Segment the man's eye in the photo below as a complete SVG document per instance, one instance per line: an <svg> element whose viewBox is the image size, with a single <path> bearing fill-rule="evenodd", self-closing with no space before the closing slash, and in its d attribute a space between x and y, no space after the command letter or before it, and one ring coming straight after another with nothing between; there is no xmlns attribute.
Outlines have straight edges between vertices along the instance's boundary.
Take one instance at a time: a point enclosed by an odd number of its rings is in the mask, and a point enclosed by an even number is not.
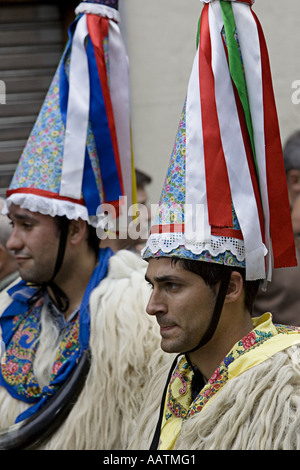
<svg viewBox="0 0 300 470"><path fill-rule="evenodd" d="M178 290L180 286L180 285L176 283L170 282L166 284L166 288L169 290L173 290L171 291Z"/></svg>
<svg viewBox="0 0 300 470"><path fill-rule="evenodd" d="M22 227L26 230L28 230L32 228L32 224L27 222L24 222L22 225Z"/></svg>

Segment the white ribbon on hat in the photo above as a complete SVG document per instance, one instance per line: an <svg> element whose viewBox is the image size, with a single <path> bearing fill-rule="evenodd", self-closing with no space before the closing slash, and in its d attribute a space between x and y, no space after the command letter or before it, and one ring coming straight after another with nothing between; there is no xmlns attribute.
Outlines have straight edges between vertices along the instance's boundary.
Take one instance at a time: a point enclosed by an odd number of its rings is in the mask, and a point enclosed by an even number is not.
<svg viewBox="0 0 300 470"><path fill-rule="evenodd" d="M132 201L132 179L131 156L130 118L130 100L129 67L129 63L125 47L118 24L110 20L109 27L109 58L110 80L110 87L111 99L116 129L117 137L124 189L124 193L127 197L128 204L131 205Z"/></svg>
<svg viewBox="0 0 300 470"><path fill-rule="evenodd" d="M72 45L70 68L70 82L66 129L64 148L62 176L60 195L77 199L81 198L82 181L83 175L87 132L89 117L89 111L90 89L88 63L84 43L88 32L86 14L79 19L75 32ZM129 64L124 43L116 20L119 20L119 13L115 9L101 5L81 3L76 10L76 13L87 13L95 14L109 19L109 33L108 37L110 93L115 123L123 182L124 192L128 198L128 203L131 204L132 198L132 178L130 122L129 69Z"/></svg>
<svg viewBox="0 0 300 470"><path fill-rule="evenodd" d="M270 236L270 221L268 191L266 172L265 144L264 127L264 111L262 81L262 71L260 52L260 45L256 23L249 8L242 8L235 4L232 5L235 18L239 41L242 53L246 81L250 108L251 110L253 131L255 146L257 163L259 171L260 183L260 190L265 219L265 243L268 249L267 261L268 265L267 272L267 279L271 281L272 262L270 252L271 245ZM255 69L255 74L250 72ZM248 40L251 36L251 41Z"/></svg>
<svg viewBox="0 0 300 470"><path fill-rule="evenodd" d="M85 47L85 39L88 34L86 15L83 15L79 20L73 38L70 63L69 80L69 91L66 124L62 171L60 192L60 196L68 197L76 199L80 199L82 195L82 183L85 157L87 133L89 117L90 89L88 62Z"/></svg>
<svg viewBox="0 0 300 470"><path fill-rule="evenodd" d="M209 18L212 47L212 64L215 80L215 92L221 136L230 184L233 203L244 239L246 263L246 279L265 279L265 260L266 248L263 243L260 226L259 216L245 150L230 73L220 33L223 26L223 21L221 7L219 1L211 4L209 11ZM262 78L256 83L258 96L262 93ZM260 65L259 56L257 62L252 64L252 68L259 69ZM239 4L237 10L249 10L249 8L242 8L247 5ZM250 76L260 76L259 70ZM263 124L259 121L258 128L263 129ZM256 56L260 48L255 45Z"/></svg>
<svg viewBox="0 0 300 470"><path fill-rule="evenodd" d="M184 218L185 222L185 237L188 242L194 241L197 243L206 242L210 242L211 234L211 228L209 224L206 183L203 141L202 120L200 97L199 70L199 57L196 53L188 86L188 90L186 104L186 202ZM198 219L197 214L197 205L202 205L203 209L202 218L202 229L197 231L197 221L201 223Z"/></svg>

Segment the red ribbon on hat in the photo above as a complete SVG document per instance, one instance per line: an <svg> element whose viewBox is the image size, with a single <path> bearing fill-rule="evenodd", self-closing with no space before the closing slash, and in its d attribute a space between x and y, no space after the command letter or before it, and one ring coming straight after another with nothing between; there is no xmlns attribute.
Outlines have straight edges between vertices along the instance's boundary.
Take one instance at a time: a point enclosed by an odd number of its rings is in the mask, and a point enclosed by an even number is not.
<svg viewBox="0 0 300 470"><path fill-rule="evenodd" d="M264 121L266 160L267 182L269 198L270 220L270 228L275 268L291 266L296 266L297 264L293 231L290 213L287 186L279 127L271 75L270 66L267 48L262 28L258 19L252 10L252 14L256 22L258 31L261 49L262 67L264 108L265 112ZM281 187L281 191L277 190Z"/></svg>
<svg viewBox="0 0 300 470"><path fill-rule="evenodd" d="M210 226L215 226L232 227L232 219L231 192L221 138L214 89L214 80L211 62L211 45L208 16L208 9L209 5L205 5L202 11L200 29L199 56L199 73L200 87L201 107L203 127L203 137L204 153L206 173L207 200Z"/></svg>

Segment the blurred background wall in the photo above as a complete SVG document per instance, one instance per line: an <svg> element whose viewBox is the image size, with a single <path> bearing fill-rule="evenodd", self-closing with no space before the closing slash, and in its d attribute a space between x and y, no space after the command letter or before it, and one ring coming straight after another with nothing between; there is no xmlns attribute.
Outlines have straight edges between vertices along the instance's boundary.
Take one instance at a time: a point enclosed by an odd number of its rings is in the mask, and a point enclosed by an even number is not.
<svg viewBox="0 0 300 470"><path fill-rule="evenodd" d="M9 184L27 139L34 124L59 61L67 36L67 28L69 23L74 17L74 8L77 3L73 0L28 0L0 0L0 83L5 86L5 103L0 103L0 196L5 196L6 189Z"/></svg>
<svg viewBox="0 0 300 470"><path fill-rule="evenodd" d="M175 138L196 48L196 30L202 6L201 0L118 0L121 17L121 27L127 47L130 63L132 119L136 166L150 174L153 180L149 188L150 202L157 203L159 198ZM74 8L80 2L76 0L0 0L0 79L6 83L6 105L0 104L0 196L4 194L41 105L59 60L67 35L67 27L74 16ZM256 0L253 8L263 26L268 46L283 143L291 132L300 127L300 104L292 104L293 83L300 80L300 0L290 0L285 3L279 0Z"/></svg>
<svg viewBox="0 0 300 470"><path fill-rule="evenodd" d="M151 202L157 203L165 176L175 138L196 48L196 33L198 21L202 7L200 0L120 0L120 11L122 15L122 26L130 60L133 125L136 165L152 176L153 182L150 188ZM263 27L268 47L282 139L283 143L292 132L300 127L300 104L292 104L292 94L296 91L292 87L293 82L300 80L300 0L290 0L285 3L279 0L256 0L253 8Z"/></svg>

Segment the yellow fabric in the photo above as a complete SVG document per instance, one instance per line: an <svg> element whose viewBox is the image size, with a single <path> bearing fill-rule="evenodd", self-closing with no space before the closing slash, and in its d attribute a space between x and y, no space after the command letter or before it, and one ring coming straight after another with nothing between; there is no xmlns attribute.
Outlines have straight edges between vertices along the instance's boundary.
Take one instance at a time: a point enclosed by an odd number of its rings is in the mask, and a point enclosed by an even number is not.
<svg viewBox="0 0 300 470"><path fill-rule="evenodd" d="M240 375L250 368L263 362L278 352L300 343L300 329L295 327L275 326L272 322L272 316L269 312L260 317L252 319L253 327L252 332L240 341L236 343L223 362L199 394L192 404L191 401L191 386L193 374L192 369L188 366L185 356L181 359L172 376L165 402L164 415L161 428L160 443L160 450L173 450L181 428L182 422L209 405L216 396L218 391L230 380Z"/></svg>
<svg viewBox="0 0 300 470"><path fill-rule="evenodd" d="M277 332L276 334L257 349L252 350L229 365L229 380L239 375L251 367L252 367L263 362L278 352L300 343L300 337L299 330L291 330L283 334ZM267 329L269 326L275 328L273 324L271 326L271 314L264 314L261 318L268 318L265 322L260 325L260 330Z"/></svg>
<svg viewBox="0 0 300 470"><path fill-rule="evenodd" d="M185 368L186 361L183 357L179 364L180 373L176 372L172 377L170 383L172 390L172 395L177 402L180 402L181 408L181 416L174 414L171 415L170 419L165 418L168 414L167 410L168 404L168 395L166 396L165 405L165 410L161 430L161 441L160 450L171 450L173 449L181 428L182 422L182 416L186 419L191 401L191 384L193 376L193 372L191 368ZM183 390L184 384L183 377L190 386Z"/></svg>

